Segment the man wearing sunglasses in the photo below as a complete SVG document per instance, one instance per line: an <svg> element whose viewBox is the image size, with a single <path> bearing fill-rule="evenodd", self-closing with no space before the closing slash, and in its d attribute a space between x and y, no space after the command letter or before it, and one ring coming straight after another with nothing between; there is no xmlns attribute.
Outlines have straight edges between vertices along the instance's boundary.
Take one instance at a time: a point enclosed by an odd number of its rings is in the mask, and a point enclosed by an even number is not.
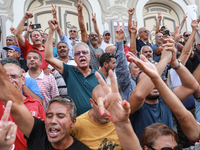
<svg viewBox="0 0 200 150"><path fill-rule="evenodd" d="M72 25L70 26L69 30L68 34L69 32L69 36L68 38L60 27L59 23L58 26L57 31L61 41L63 41L67 43L68 45L69 51L68 55L69 55L71 59L74 59L72 52L72 49L75 44L79 42L80 42L77 38L78 33L77 28L76 26ZM59 20L57 19L57 15L56 4L54 7L52 4L52 14L54 19Z"/></svg>
<svg viewBox="0 0 200 150"><path fill-rule="evenodd" d="M185 45L185 44L188 40L191 34L191 32L187 31L186 30L183 34L183 40L185 41L181 42L183 41L178 42L181 43L184 47Z"/></svg>
<svg viewBox="0 0 200 150"><path fill-rule="evenodd" d="M98 47L99 41L101 41L101 37L99 32L97 30L97 34L96 32L91 32L88 37L83 18L82 10L83 6L83 1L80 1L77 6L78 13L78 17L79 25L81 32L81 36L82 42L86 43L89 47L90 49L90 53L91 57L90 64L89 64L93 69L98 70L99 70L100 65L99 60L99 59L104 52L101 48ZM93 17L93 20L95 23L94 19ZM94 22L94 26L96 25Z"/></svg>
<svg viewBox="0 0 200 150"><path fill-rule="evenodd" d="M91 109L91 105L90 104L89 99L92 95L92 91L95 86L99 84L97 80L94 75L95 71L95 70L90 67L89 64L91 57L91 52L87 44L82 42L77 43L73 48L74 59L77 65L77 67L71 66L56 58L52 56L52 45L51 47L52 39L53 35L58 25L58 24L57 20L53 19L49 21L48 20L49 26L49 32L47 40L47 49L45 52L45 60L49 62L63 77L65 81L67 86L68 94L74 101L76 105L77 109L77 114L79 115ZM104 75L101 72L102 76Z"/></svg>

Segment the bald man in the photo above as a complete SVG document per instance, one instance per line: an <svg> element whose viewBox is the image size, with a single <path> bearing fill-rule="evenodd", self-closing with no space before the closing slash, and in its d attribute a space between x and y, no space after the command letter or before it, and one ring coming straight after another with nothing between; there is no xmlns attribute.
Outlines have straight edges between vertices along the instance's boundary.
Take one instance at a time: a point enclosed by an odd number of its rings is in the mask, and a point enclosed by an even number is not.
<svg viewBox="0 0 200 150"><path fill-rule="evenodd" d="M105 96L100 85L98 85L93 89L92 94L92 98L90 98L90 102L92 107L92 109L83 114L78 117L77 117L75 126L72 128L71 135L72 135L80 141L84 143L86 145L91 149L122 149L120 145L116 131L114 125L106 114L101 115L99 109L98 110L97 100L99 97L103 97Z"/></svg>

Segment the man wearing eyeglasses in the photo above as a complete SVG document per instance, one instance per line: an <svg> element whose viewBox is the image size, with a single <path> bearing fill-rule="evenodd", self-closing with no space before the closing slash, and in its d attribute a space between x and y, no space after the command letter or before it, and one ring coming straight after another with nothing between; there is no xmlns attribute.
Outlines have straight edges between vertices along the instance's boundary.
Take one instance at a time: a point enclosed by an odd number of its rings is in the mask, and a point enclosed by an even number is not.
<svg viewBox="0 0 200 150"><path fill-rule="evenodd" d="M89 36L90 37L88 37L83 18L82 10L83 6L83 2L82 0L77 4L78 16L79 25L81 32L81 36L82 42L86 43L89 47L90 49L90 53L91 57L89 65L94 69L97 70L99 70L100 65L99 63L99 59L104 52L101 48L98 47L99 42L97 41L101 41L101 37L99 32L95 33L97 32L91 32Z"/></svg>
<svg viewBox="0 0 200 150"><path fill-rule="evenodd" d="M178 42L181 43L184 47L185 45L185 44L188 40L191 34L191 32L187 31L186 31L183 33L183 37L184 41L182 42L183 41Z"/></svg>
<svg viewBox="0 0 200 150"><path fill-rule="evenodd" d="M53 35L56 29L57 29L58 23L56 19L51 19L53 20L48 21L49 27L49 32L47 40L47 49L45 52L45 60L49 62L63 77L65 81L67 86L68 94L74 101L76 105L77 109L77 114L79 115L91 109L91 105L90 104L89 99L92 95L92 91L95 86L99 84L94 74L95 70L90 67L89 64L91 57L91 52L87 44L82 42L77 43L73 48L74 61L76 62L77 66L78 67L71 66L56 58L52 56L52 45L51 47L52 39ZM101 75L103 76L102 72Z"/></svg>
<svg viewBox="0 0 200 150"><path fill-rule="evenodd" d="M139 53L141 49L141 48L146 45L152 47L150 43L148 42L149 34L149 30L145 27L141 27L138 31L139 37L141 38L137 39L136 40L136 48Z"/></svg>
<svg viewBox="0 0 200 150"><path fill-rule="evenodd" d="M68 55L69 55L71 59L74 59L72 52L72 49L75 44L79 42L80 42L77 38L78 33L77 31L77 27L73 25L70 26L69 30L68 34L69 32L69 37L66 36L63 31L60 27L59 23L58 26L57 31L61 41L63 41L67 43L68 45L69 51ZM57 16L56 13L57 15L56 4L54 7L52 4L52 14L54 19L58 20L57 17Z"/></svg>

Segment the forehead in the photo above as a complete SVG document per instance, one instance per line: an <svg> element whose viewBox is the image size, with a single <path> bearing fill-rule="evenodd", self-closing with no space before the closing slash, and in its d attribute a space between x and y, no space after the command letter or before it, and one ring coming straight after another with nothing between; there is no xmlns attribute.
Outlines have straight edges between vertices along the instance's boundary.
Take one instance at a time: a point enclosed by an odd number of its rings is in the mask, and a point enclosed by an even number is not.
<svg viewBox="0 0 200 150"><path fill-rule="evenodd" d="M105 35L102 36L110 36L110 34L108 33L105 34Z"/></svg>
<svg viewBox="0 0 200 150"><path fill-rule="evenodd" d="M159 33L158 32L157 37L160 37L164 35L162 33Z"/></svg>
<svg viewBox="0 0 200 150"><path fill-rule="evenodd" d="M143 52L146 51L151 51L153 50L149 47L145 47L143 50Z"/></svg>
<svg viewBox="0 0 200 150"><path fill-rule="evenodd" d="M8 40L15 40L11 37L7 37L6 40L10 39Z"/></svg>
<svg viewBox="0 0 200 150"><path fill-rule="evenodd" d="M147 30L145 27L143 27L139 29L142 31Z"/></svg>
<svg viewBox="0 0 200 150"><path fill-rule="evenodd" d="M35 32L34 30L31 34L33 35L31 36L36 35L41 35L41 33L40 32L35 30Z"/></svg>
<svg viewBox="0 0 200 150"><path fill-rule="evenodd" d="M39 57L39 54L38 54L34 52L30 52L29 54L28 52L27 58L28 56L33 57L33 56L36 57L34 56Z"/></svg>
<svg viewBox="0 0 200 150"><path fill-rule="evenodd" d="M96 34L96 32L91 32L90 35L92 34Z"/></svg>
<svg viewBox="0 0 200 150"><path fill-rule="evenodd" d="M112 63L114 61L116 61L116 59L112 57L111 58Z"/></svg>
<svg viewBox="0 0 200 150"><path fill-rule="evenodd" d="M57 47L62 46L67 46L67 44L65 43L59 43L57 46Z"/></svg>
<svg viewBox="0 0 200 150"><path fill-rule="evenodd" d="M159 136L154 142L154 147L160 149L164 147L171 147L172 148L176 146L177 144L173 136L171 135L164 135L166 136L162 135L164 136Z"/></svg>
<svg viewBox="0 0 200 150"><path fill-rule="evenodd" d="M6 64L3 66L7 74L20 74L19 68L17 66L10 64Z"/></svg>
<svg viewBox="0 0 200 150"><path fill-rule="evenodd" d="M185 35L189 34L191 33L187 31L186 33L185 31Z"/></svg>
<svg viewBox="0 0 200 150"><path fill-rule="evenodd" d="M60 102L54 101L56 102L53 102L51 103L47 112L48 113L53 113L51 112L58 113L62 113L68 115L66 114L70 114L71 109L70 106L66 105L65 105Z"/></svg>
<svg viewBox="0 0 200 150"><path fill-rule="evenodd" d="M84 51L88 49L84 46L80 46L76 48L75 51L75 52L78 51Z"/></svg>
<svg viewBox="0 0 200 150"><path fill-rule="evenodd" d="M76 30L76 28L72 28L69 30Z"/></svg>

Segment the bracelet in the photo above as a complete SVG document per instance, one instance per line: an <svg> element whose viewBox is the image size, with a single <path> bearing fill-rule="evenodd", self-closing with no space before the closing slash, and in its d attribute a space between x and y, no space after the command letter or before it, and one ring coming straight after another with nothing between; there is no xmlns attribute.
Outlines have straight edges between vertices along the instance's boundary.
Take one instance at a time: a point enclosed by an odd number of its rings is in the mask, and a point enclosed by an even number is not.
<svg viewBox="0 0 200 150"><path fill-rule="evenodd" d="M181 60L178 59L179 65L178 66L173 68L175 70L176 70L180 68L182 63Z"/></svg>

